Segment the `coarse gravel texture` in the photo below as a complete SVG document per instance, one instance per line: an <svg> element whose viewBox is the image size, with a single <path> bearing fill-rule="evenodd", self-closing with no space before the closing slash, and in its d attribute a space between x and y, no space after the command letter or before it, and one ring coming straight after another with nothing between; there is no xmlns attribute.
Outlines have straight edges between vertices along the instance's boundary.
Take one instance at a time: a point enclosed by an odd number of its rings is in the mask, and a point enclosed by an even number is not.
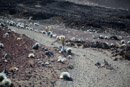
<svg viewBox="0 0 130 87"><path fill-rule="evenodd" d="M74 79L73 82L67 82L62 80L58 80L55 87L129 87L130 85L129 83L130 79L129 61L125 60L121 61L113 61L112 56L110 52L111 51L99 49L86 48L88 49L76 48L72 48L72 50L75 55L71 61L70 59L70 63L71 63L74 65L74 69L69 71L70 72L73 79ZM12 28L18 33L26 34L29 37L36 40L45 45L51 46L51 44L54 40L55 39L50 38L45 35L31 31L18 29ZM106 68L99 68L96 66L94 65L98 62L102 62L101 63L105 60L104 59L113 67L113 70L110 70ZM59 46L58 42L55 46Z"/></svg>

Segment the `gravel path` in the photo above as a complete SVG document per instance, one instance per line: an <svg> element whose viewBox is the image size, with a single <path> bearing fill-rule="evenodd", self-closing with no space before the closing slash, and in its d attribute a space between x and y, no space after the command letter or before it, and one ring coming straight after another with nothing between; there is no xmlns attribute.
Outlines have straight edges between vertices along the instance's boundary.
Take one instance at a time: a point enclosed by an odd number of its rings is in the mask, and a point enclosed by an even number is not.
<svg viewBox="0 0 130 87"><path fill-rule="evenodd" d="M111 55L110 52L106 51L98 50L100 49L93 49L89 48L85 49L78 48L72 48L72 50L75 55L72 60L69 61L74 65L74 69L68 71L70 72L72 77L75 80L72 82L67 82L59 79L57 82L55 87L130 87L130 82L129 84L130 78L130 71L129 66L130 68L130 63L127 61L114 61L111 59ZM51 43L52 42L55 40L45 36L44 36L41 34L31 31L19 29L13 28L15 27L10 27L10 28L15 30L17 33L24 34L33 39L34 39L42 44L49 46L52 46ZM115 70L111 70L104 68L97 68L95 65L95 63L99 61L99 62L103 62L104 59L108 61L108 62L114 69ZM55 46L58 46L60 44L55 44Z"/></svg>

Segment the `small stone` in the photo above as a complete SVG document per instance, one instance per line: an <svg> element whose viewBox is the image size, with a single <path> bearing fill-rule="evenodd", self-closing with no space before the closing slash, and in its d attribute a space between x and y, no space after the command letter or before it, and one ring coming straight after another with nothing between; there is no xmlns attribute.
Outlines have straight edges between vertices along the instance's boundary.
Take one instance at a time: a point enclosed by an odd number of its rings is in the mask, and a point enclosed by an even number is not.
<svg viewBox="0 0 130 87"><path fill-rule="evenodd" d="M9 33L5 33L3 36L4 38L9 37Z"/></svg>
<svg viewBox="0 0 130 87"><path fill-rule="evenodd" d="M7 63L9 61L5 59L4 62Z"/></svg>
<svg viewBox="0 0 130 87"><path fill-rule="evenodd" d="M34 58L35 57L34 53L30 53L28 56L28 58Z"/></svg>
<svg viewBox="0 0 130 87"><path fill-rule="evenodd" d="M4 59L8 59L12 57L9 53L7 53L4 55Z"/></svg>
<svg viewBox="0 0 130 87"><path fill-rule="evenodd" d="M72 49L71 48L67 48L66 51L69 55L72 54Z"/></svg>
<svg viewBox="0 0 130 87"><path fill-rule="evenodd" d="M59 56L57 61L63 63L66 61L67 61L67 59L61 56Z"/></svg>
<svg viewBox="0 0 130 87"><path fill-rule="evenodd" d="M17 40L22 40L22 38L18 37Z"/></svg>
<svg viewBox="0 0 130 87"><path fill-rule="evenodd" d="M4 44L2 43L0 43L0 49L3 49L4 48Z"/></svg>
<svg viewBox="0 0 130 87"><path fill-rule="evenodd" d="M125 40L121 40L121 44L125 44Z"/></svg>
<svg viewBox="0 0 130 87"><path fill-rule="evenodd" d="M67 56L69 57L67 58L72 59L72 56L70 55Z"/></svg>
<svg viewBox="0 0 130 87"><path fill-rule="evenodd" d="M39 46L40 46L39 43L35 43L32 48L35 50L38 50Z"/></svg>
<svg viewBox="0 0 130 87"><path fill-rule="evenodd" d="M11 81L11 80L7 78L2 81L2 85L5 87L11 87L12 82Z"/></svg>
<svg viewBox="0 0 130 87"><path fill-rule="evenodd" d="M74 80L70 77L70 73L68 72L62 72L60 75L60 79L63 79L67 81L72 81Z"/></svg>
<svg viewBox="0 0 130 87"><path fill-rule="evenodd" d="M68 68L69 69L74 69L74 66L73 65L69 65Z"/></svg>
<svg viewBox="0 0 130 87"><path fill-rule="evenodd" d="M49 65L50 64L47 60L47 62L45 62L45 65Z"/></svg>
<svg viewBox="0 0 130 87"><path fill-rule="evenodd" d="M128 42L126 43L130 45L130 41L126 41Z"/></svg>
<svg viewBox="0 0 130 87"><path fill-rule="evenodd" d="M11 72L14 72L20 70L16 67L12 67L8 70Z"/></svg>

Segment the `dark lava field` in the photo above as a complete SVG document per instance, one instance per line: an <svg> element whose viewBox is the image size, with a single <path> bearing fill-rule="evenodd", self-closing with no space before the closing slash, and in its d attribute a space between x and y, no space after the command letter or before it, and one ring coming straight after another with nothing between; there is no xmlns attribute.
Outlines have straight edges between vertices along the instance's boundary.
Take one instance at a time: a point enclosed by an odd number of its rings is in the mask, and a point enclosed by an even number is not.
<svg viewBox="0 0 130 87"><path fill-rule="evenodd" d="M105 30L103 29L112 28L118 30L123 30L129 32L130 24L130 14L129 10L107 8L99 6L87 5L77 4L67 1L57 0L59 1L53 0L38 0L40 1L32 0L24 1L20 0L16 0L10 1L6 0L6 1L3 0L3 2L1 1L3 3L0 3L2 5L0 9L1 9L2 12L3 10L3 15L5 15L4 13L7 12L10 14L13 14L19 17L21 16L26 17L32 16L34 20L43 19L48 19L52 17L60 17L65 24L70 27L78 27L78 29L86 30L84 29L86 28L95 28Z"/></svg>

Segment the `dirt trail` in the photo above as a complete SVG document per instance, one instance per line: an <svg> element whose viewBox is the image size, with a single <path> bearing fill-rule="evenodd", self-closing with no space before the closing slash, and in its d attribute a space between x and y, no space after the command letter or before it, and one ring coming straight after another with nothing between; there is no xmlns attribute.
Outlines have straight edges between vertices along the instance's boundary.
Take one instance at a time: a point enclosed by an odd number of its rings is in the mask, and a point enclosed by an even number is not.
<svg viewBox="0 0 130 87"><path fill-rule="evenodd" d="M84 49L78 48L72 48L72 50L75 55L72 60L69 61L74 65L74 69L69 71L74 80L73 82L67 82L59 79L57 82L55 87L130 87L129 80L130 82L130 75L129 62L127 61L114 61L109 57L111 57L110 52L106 51L99 50L95 50L90 48ZM34 39L40 43L44 45L51 46L52 48L51 42L52 42L55 40L46 36L43 36L42 34L31 31L19 29L13 28L15 27L10 27L10 28L15 30L17 33L24 34L33 39ZM99 62L103 62L104 59L108 61L108 63L110 63L114 69L115 70L109 70L105 68L100 68L98 69L95 65L95 63L99 61ZM55 44L55 46L61 45L59 44Z"/></svg>

